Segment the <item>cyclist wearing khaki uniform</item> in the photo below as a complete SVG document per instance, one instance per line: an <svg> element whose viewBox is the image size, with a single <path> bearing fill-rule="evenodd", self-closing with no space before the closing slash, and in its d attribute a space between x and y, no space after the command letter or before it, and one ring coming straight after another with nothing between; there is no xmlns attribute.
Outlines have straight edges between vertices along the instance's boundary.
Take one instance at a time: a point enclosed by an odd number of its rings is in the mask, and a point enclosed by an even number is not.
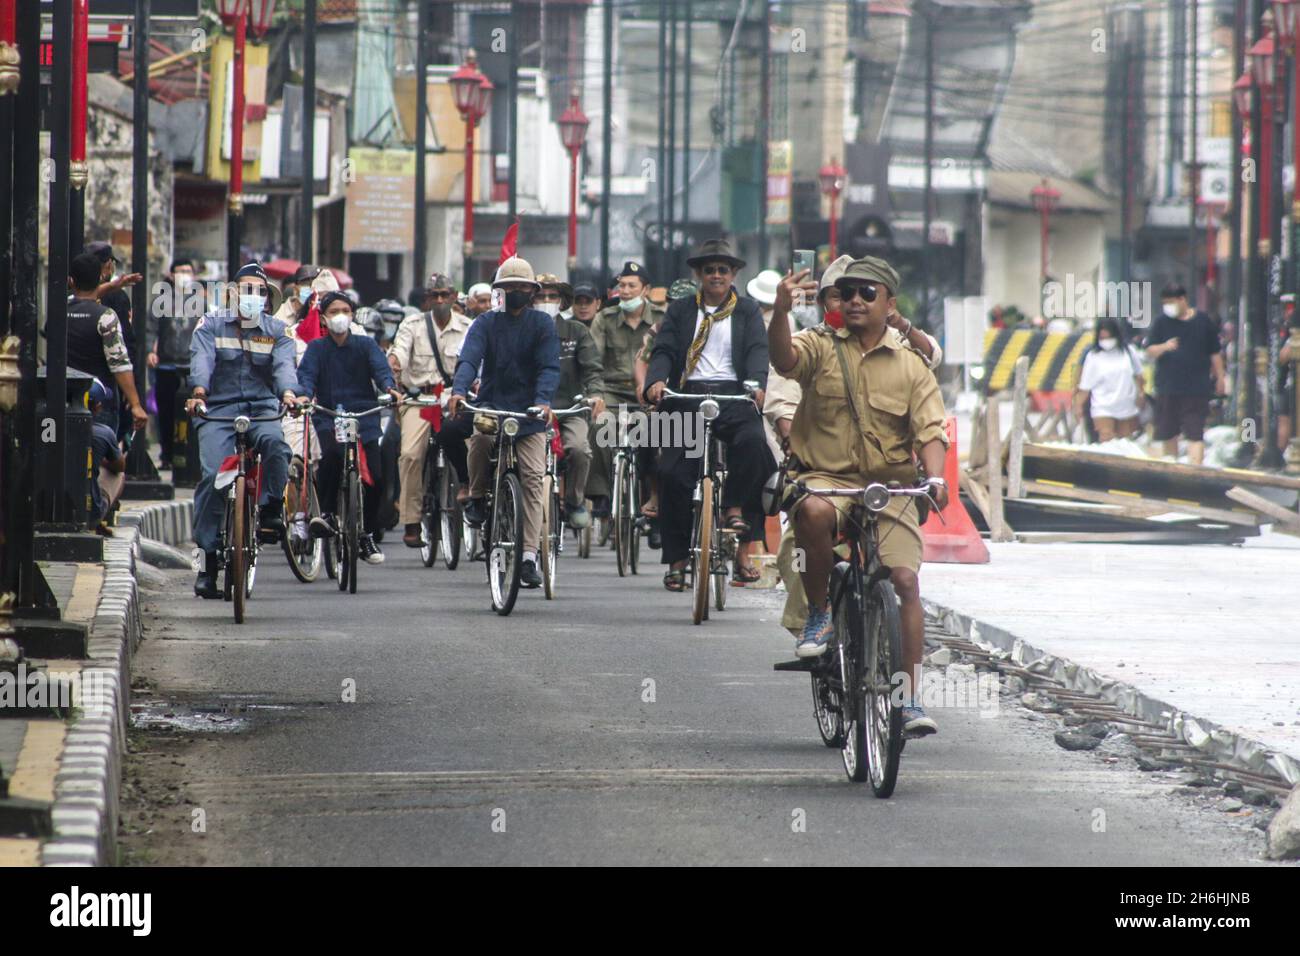
<svg viewBox="0 0 1300 956"><path fill-rule="evenodd" d="M816 327L791 336L786 316L796 289L816 290L805 272L785 278L778 290L776 313L768 331L772 366L802 387L802 398L791 425L789 442L798 479L812 488L847 488L894 480L911 486L916 480L915 450L928 476L942 476L947 443L944 408L938 385L925 360L888 332L888 319L897 309L898 275L887 262L871 257L853 262L835 283L842 295L844 328ZM833 630L827 596L837 530L848 527L849 500L805 497L792 502L790 513L804 558L803 581L810 611L798 649L800 657L824 651ZM892 569L891 580L900 600L904 669L914 675L920 663L924 622L918 578L922 555L922 541L916 514L910 498L896 497L879 517L879 561ZM913 698L904 704L905 730L910 733L934 732L934 724ZM938 477L929 479L936 504L947 504L947 489Z"/></svg>
<svg viewBox="0 0 1300 956"><path fill-rule="evenodd" d="M416 390L430 396L443 387L449 396L460 350L472 320L452 310L451 297L455 294L448 279L435 286L437 292L446 291L446 296L434 299L432 310L407 317L399 325L388 359L403 391ZM404 544L420 547L420 518L423 492L423 473L431 425L424 408L418 405L404 405L400 413L401 444L399 458L400 494L400 520L404 526ZM465 443L466 434L448 433L444 448L449 460L456 469L463 489L467 480ZM450 419L444 419L441 426L444 430L453 428Z"/></svg>

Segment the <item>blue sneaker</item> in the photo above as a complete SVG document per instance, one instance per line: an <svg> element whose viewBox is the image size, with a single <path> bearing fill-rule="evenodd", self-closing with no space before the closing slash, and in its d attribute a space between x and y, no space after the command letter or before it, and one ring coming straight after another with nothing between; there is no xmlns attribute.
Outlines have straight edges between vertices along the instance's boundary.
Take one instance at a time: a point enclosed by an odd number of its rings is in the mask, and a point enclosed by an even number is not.
<svg viewBox="0 0 1300 956"><path fill-rule="evenodd" d="M800 658L818 657L825 653L833 632L833 621L829 608L811 609L800 639L796 647L796 656Z"/></svg>
<svg viewBox="0 0 1300 956"><path fill-rule="evenodd" d="M903 734L906 739L912 739L927 736L937 732L937 725L933 719L927 716L923 708L919 706L904 706L901 711L903 722Z"/></svg>

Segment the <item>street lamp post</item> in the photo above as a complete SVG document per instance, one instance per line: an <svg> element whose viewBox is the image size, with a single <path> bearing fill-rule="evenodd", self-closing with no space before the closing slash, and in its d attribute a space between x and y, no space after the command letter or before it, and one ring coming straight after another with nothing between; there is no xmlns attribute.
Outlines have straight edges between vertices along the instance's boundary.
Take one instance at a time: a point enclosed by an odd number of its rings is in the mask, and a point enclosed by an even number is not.
<svg viewBox="0 0 1300 956"><path fill-rule="evenodd" d="M834 261L837 253L838 223L838 199L844 187L847 171L834 158L819 170L821 192L829 198L829 261Z"/></svg>
<svg viewBox="0 0 1300 956"><path fill-rule="evenodd" d="M576 90L571 93L570 104L559 120L562 141L570 156L570 192L568 234L568 253L567 266L571 273L577 266L576 247L577 225L577 182L578 159L583 146L589 124L589 120L580 107Z"/></svg>
<svg viewBox="0 0 1300 956"><path fill-rule="evenodd" d="M71 188L69 236L72 247L78 249L84 244L85 222L85 187L88 181L88 168L86 152L87 132L87 89L89 0L73 0L71 127L69 182Z"/></svg>
<svg viewBox="0 0 1300 956"><path fill-rule="evenodd" d="M466 62L449 78L455 104L466 124L465 147L463 252L463 277L467 287L472 283L474 171L474 130L489 108L494 84L478 70L475 53L472 49L467 52Z"/></svg>
<svg viewBox="0 0 1300 956"><path fill-rule="evenodd" d="M1031 201L1040 218L1040 293L1047 280L1048 271L1050 220L1051 213L1058 206L1062 194L1050 185L1045 177L1039 185L1034 187L1030 193Z"/></svg>
<svg viewBox="0 0 1300 956"><path fill-rule="evenodd" d="M1278 341L1282 320L1282 271L1281 250L1283 133L1286 119L1285 103L1287 57L1278 55L1281 38L1272 29L1273 16L1265 12L1262 36L1249 50L1254 78L1260 91L1264 109L1261 133L1261 156L1264 166L1261 182L1261 235L1259 254L1267 269L1266 286L1266 306L1261 311L1264 340L1251 358L1257 363L1263 362L1264 389L1263 442L1255 462L1258 468L1280 468L1282 461L1277 440L1277 410L1275 402L1278 361Z"/></svg>

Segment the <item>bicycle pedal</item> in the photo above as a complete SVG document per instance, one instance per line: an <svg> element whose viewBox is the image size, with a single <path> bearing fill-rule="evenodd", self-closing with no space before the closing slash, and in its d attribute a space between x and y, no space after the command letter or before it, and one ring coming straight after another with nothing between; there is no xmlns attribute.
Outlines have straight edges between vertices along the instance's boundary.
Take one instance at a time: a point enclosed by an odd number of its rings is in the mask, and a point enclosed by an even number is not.
<svg viewBox="0 0 1300 956"><path fill-rule="evenodd" d="M817 659L811 658L777 662L773 666L773 671L810 672L816 670Z"/></svg>

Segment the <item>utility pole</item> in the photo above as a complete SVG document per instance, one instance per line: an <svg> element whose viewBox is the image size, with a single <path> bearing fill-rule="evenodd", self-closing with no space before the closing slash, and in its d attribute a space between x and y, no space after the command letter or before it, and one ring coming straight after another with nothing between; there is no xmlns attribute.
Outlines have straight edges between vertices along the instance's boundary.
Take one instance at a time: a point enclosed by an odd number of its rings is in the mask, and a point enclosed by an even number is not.
<svg viewBox="0 0 1300 956"><path fill-rule="evenodd" d="M132 289L132 319L134 328L135 352L132 358L136 389L143 403L147 390L147 329L149 310L148 226L148 194L149 95L148 91L151 0L136 0L133 38L135 74L133 80L132 223L131 269L143 277ZM136 433L128 456L127 471L128 485L123 492L123 497L171 498L174 494L173 485L159 483L159 475L149 455L147 435L141 431ZM239 157L232 155L232 162L239 163Z"/></svg>
<svg viewBox="0 0 1300 956"><path fill-rule="evenodd" d="M667 219L665 238L666 268L658 279L666 285L668 276L675 276L677 268L674 235L676 227L675 197L676 191L676 171L678 159L676 136L678 47L677 39L679 10L678 0L671 0L669 59L668 124Z"/></svg>
<svg viewBox="0 0 1300 956"><path fill-rule="evenodd" d="M511 26L510 31L509 58L508 164L509 177L508 184L508 223L515 222L517 214L517 194L518 172L517 162L519 87L518 75L519 67L519 42L520 4L515 0L511 0L510 7Z"/></svg>
<svg viewBox="0 0 1300 956"><path fill-rule="evenodd" d="M771 67L770 56L771 34L771 0L762 0L763 6L760 71L760 106L759 129L761 163L760 176L759 255L758 269L766 269L768 265L768 239L767 224L768 204L767 200L770 126L770 93Z"/></svg>
<svg viewBox="0 0 1300 956"><path fill-rule="evenodd" d="M657 249L654 263L651 269L652 276L661 276L664 272L664 265L666 245L664 238L665 216L665 173L667 164L666 145L666 114L665 110L666 88L667 12L667 0L659 0L658 9L659 34L658 39L658 98L657 152L655 172L656 190L656 229Z"/></svg>
<svg viewBox="0 0 1300 956"><path fill-rule="evenodd" d="M1189 212L1188 235L1188 280L1187 287L1192 307L1197 308L1200 304L1199 288L1197 211L1200 181L1200 166L1198 162L1198 0L1189 0L1189 80L1188 84L1189 110L1188 182L1189 190L1188 204Z"/></svg>
<svg viewBox="0 0 1300 956"><path fill-rule="evenodd" d="M1241 317L1242 249L1241 243L1243 191L1242 186L1242 143L1244 128L1240 111L1234 107L1232 114L1231 146L1230 253L1228 265L1228 286L1226 304L1229 319L1234 322L1239 345L1230 401L1232 419L1240 420L1241 385L1243 381L1243 365L1242 356L1246 354L1240 345L1243 333ZM1233 60L1232 77L1239 77L1243 73L1245 42L1245 0L1235 0L1233 28Z"/></svg>
<svg viewBox="0 0 1300 956"><path fill-rule="evenodd" d="M1250 97L1251 111L1251 156L1256 177L1250 192L1249 222L1250 228L1247 269L1247 305L1242 346L1238 359L1245 373L1246 390L1242 417L1256 423L1258 434L1259 412L1259 395L1255 356L1255 343L1258 339L1264 310L1264 285L1263 264L1260 256L1261 224L1261 183L1257 181L1263 165L1260 147L1263 111L1262 94L1257 84L1252 84ZM1252 39L1258 39L1260 32L1261 0L1251 0L1250 18ZM1243 444L1243 450L1248 461L1251 450Z"/></svg>
<svg viewBox="0 0 1300 956"><path fill-rule="evenodd" d="M1263 443L1255 463L1258 469L1280 469L1284 463L1278 443L1278 418L1279 414L1278 387L1280 340L1284 323L1282 237L1283 203L1283 168L1287 114L1287 93L1290 88L1292 57L1287 56L1275 27L1274 34L1274 71L1272 90L1272 134L1271 141L1269 209L1261 211L1269 220L1269 240L1260 251L1266 271L1265 289L1261 294L1266 295L1265 306L1261 313L1263 337L1259 348L1265 363L1266 414L1262 423Z"/></svg>
<svg viewBox="0 0 1300 956"><path fill-rule="evenodd" d="M54 427L53 442L47 445L46 473L41 483L48 489L50 510L41 514L41 518L57 526L68 521L66 470L68 435L66 427L67 372L67 286L69 263L70 142L72 23L72 0L54 0L52 22L53 62L50 106L50 155L53 166L53 177L49 183L49 197L46 342L46 415ZM146 73L137 73L136 84L148 81Z"/></svg>
<svg viewBox="0 0 1300 956"><path fill-rule="evenodd" d="M924 5L925 41L925 92L923 216L920 252L922 281L920 319L928 328L930 308L930 272L929 257L933 188L932 175L934 159L934 46L933 41L935 20L928 2Z"/></svg>
<svg viewBox="0 0 1300 956"><path fill-rule="evenodd" d="M600 260L601 270L599 288L603 297L610 275L609 250L610 238L610 207L612 164L612 65L614 0L605 0L603 7L603 42L602 139L602 220Z"/></svg>
<svg viewBox="0 0 1300 956"><path fill-rule="evenodd" d="M693 10L690 0L687 0L686 12L684 89L683 146L683 189L681 221L685 232L689 233L690 224L691 168L691 154L692 63ZM690 239L689 234L685 237L689 248Z"/></svg>
<svg viewBox="0 0 1300 956"><path fill-rule="evenodd" d="M302 164L299 257L301 263L311 263L314 254L314 134L316 103L316 33L317 5L316 0L304 0L302 119L303 126L302 141ZM417 248L421 237L417 227ZM420 5L422 11L425 5L423 0Z"/></svg>
<svg viewBox="0 0 1300 956"><path fill-rule="evenodd" d="M427 93L428 64L427 60L428 0L417 0L417 17L415 69L416 73L416 118L413 277L415 286L420 287L428 273L427 258L426 162L428 114ZM469 277L467 272L462 279L465 288L469 285Z"/></svg>

